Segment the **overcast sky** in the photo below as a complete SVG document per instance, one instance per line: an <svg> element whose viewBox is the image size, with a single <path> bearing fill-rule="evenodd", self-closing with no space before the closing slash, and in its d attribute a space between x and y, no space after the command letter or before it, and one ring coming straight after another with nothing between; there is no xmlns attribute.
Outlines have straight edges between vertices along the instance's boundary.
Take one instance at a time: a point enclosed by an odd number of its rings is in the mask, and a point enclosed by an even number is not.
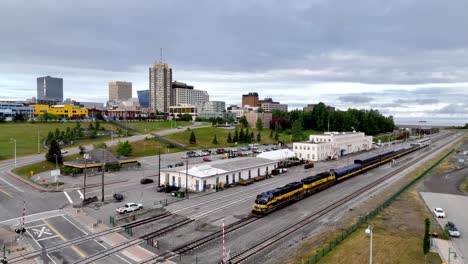
<svg viewBox="0 0 468 264"><path fill-rule="evenodd" d="M229 104L240 104L242 93L258 92L261 98L268 97L290 105L290 110L321 101L341 109L354 108L376 108L385 115L422 117L435 116L468 119L468 26L468 1L412 0L390 1L386 0L348 1L319 0L311 1L219 1L176 1L125 1L107 0L71 1L57 0L41 1L1 0L0 8L0 100L20 100L36 96L36 77L48 75L64 78L64 97L84 101L107 101L109 80L133 81L133 91L148 89L148 67L160 57L160 48L163 48L163 58L173 69L173 79L186 82L209 92L211 100L222 100Z"/></svg>

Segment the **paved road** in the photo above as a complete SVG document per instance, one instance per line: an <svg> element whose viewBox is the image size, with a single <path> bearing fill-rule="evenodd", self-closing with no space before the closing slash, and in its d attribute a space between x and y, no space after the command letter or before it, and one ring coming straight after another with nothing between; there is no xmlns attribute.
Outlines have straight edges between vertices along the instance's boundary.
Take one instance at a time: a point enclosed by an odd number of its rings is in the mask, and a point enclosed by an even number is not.
<svg viewBox="0 0 468 264"><path fill-rule="evenodd" d="M436 220L439 222L440 226L444 227L448 220L454 222L457 227L460 231L461 235L459 238L452 238L451 245L452 249L456 248L455 249L459 258L465 262L463 263L468 263L468 213L466 209L466 205L468 204L468 197L464 196L448 194L422 192L421 195L426 203L429 209L431 210L436 207L440 207L444 209L446 213L446 218L437 218Z"/></svg>

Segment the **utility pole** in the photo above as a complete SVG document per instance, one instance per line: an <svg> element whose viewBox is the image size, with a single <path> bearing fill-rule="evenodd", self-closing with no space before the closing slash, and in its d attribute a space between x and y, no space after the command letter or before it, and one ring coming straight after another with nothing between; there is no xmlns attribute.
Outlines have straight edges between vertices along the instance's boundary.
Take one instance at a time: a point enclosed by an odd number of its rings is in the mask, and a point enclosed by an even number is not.
<svg viewBox="0 0 468 264"><path fill-rule="evenodd" d="M38 131L38 135L37 139L38 141L37 140L38 148L38 155L40 152L40 134Z"/></svg>
<svg viewBox="0 0 468 264"><path fill-rule="evenodd" d="M161 175L160 177L161 159L161 152L159 148L158 151L158 186L160 186L160 179Z"/></svg>
<svg viewBox="0 0 468 264"><path fill-rule="evenodd" d="M186 195L187 199L189 198L188 189L188 158L187 156L186 165Z"/></svg>
<svg viewBox="0 0 468 264"><path fill-rule="evenodd" d="M104 202L104 176L105 166L104 153L104 149L102 149L102 202Z"/></svg>
<svg viewBox="0 0 468 264"><path fill-rule="evenodd" d="M86 183L87 173L86 175L87 167L87 160L88 154L86 153L84 153L85 164L84 171L84 177L83 194L83 202L85 201L86 197Z"/></svg>

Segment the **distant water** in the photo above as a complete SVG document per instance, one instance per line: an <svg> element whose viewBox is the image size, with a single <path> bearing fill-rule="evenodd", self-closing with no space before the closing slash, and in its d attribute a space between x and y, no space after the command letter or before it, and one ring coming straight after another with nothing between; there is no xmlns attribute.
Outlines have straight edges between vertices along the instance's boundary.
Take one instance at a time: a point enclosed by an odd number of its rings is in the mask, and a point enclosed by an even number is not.
<svg viewBox="0 0 468 264"><path fill-rule="evenodd" d="M464 126L467 122L468 124L468 116L466 117L394 117L394 123L397 125L401 125L422 126ZM424 122L419 122L421 121L426 121Z"/></svg>

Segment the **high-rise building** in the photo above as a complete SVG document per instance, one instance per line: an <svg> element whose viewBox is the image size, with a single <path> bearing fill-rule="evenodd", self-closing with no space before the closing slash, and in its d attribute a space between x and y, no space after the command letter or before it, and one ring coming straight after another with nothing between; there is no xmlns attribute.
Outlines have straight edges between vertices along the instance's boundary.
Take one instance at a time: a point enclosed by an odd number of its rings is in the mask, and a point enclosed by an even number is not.
<svg viewBox="0 0 468 264"><path fill-rule="evenodd" d="M258 93L254 92L253 92L246 94L242 95L242 107L244 107L247 105L252 107L256 107L260 106L259 104Z"/></svg>
<svg viewBox="0 0 468 264"><path fill-rule="evenodd" d="M63 79L61 78L57 78L49 76L44 76L46 77L41 77L37 78L37 100L58 100L62 101L63 99Z"/></svg>
<svg viewBox="0 0 468 264"><path fill-rule="evenodd" d="M209 97L208 92L204 90L200 90L194 89L192 95L192 104L197 105L203 105L207 102L209 101Z"/></svg>
<svg viewBox="0 0 468 264"><path fill-rule="evenodd" d="M138 99L140 106L144 108L148 108L149 106L149 90L140 90L142 91L137 91Z"/></svg>
<svg viewBox="0 0 468 264"><path fill-rule="evenodd" d="M114 100L127 100L131 98L132 98L132 83L130 82L116 81L113 81L109 82L109 101Z"/></svg>
<svg viewBox="0 0 468 264"><path fill-rule="evenodd" d="M193 103L193 89L194 87L182 82L178 82L174 81L176 82L172 82L172 91L171 106L190 105L194 104Z"/></svg>
<svg viewBox="0 0 468 264"><path fill-rule="evenodd" d="M169 112L169 107L171 104L171 100L172 70L167 63L161 62L155 62L152 67L149 68L149 83L150 105L150 111L154 113L157 112Z"/></svg>

